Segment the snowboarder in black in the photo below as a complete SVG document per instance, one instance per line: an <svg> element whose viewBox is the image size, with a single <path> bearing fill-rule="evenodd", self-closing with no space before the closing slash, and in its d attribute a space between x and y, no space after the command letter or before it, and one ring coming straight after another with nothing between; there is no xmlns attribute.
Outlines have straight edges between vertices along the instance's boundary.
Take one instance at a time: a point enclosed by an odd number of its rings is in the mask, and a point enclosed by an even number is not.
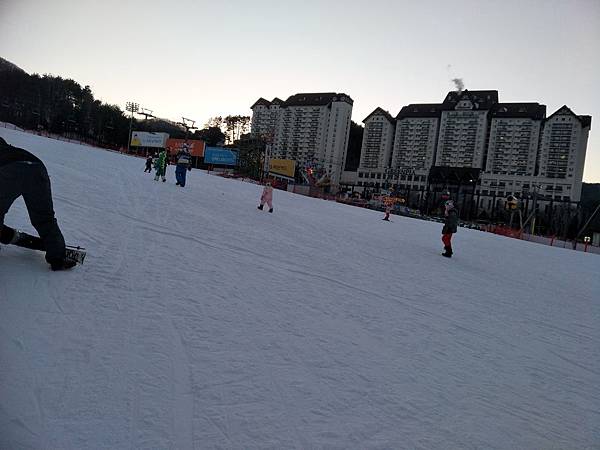
<svg viewBox="0 0 600 450"><path fill-rule="evenodd" d="M146 172L151 173L152 169L153 161L153 159L151 155L149 155L146 160L146 163L144 172Z"/></svg>
<svg viewBox="0 0 600 450"><path fill-rule="evenodd" d="M453 201L449 199L445 203L445 215L444 226L442 232L442 239L444 246L445 251L442 255L449 258L452 257L453 252L451 242L453 232L455 234L457 230L458 220L458 214Z"/></svg>
<svg viewBox="0 0 600 450"><path fill-rule="evenodd" d="M65 242L55 217L53 206L50 182L46 168L40 159L23 149L11 146L5 140L0 137L0 237L3 244L13 243L17 236L12 228L4 226L4 218L13 202L19 197L23 196L31 222L39 234L46 252L46 259L53 271L69 269L75 266L76 262L66 256Z"/></svg>

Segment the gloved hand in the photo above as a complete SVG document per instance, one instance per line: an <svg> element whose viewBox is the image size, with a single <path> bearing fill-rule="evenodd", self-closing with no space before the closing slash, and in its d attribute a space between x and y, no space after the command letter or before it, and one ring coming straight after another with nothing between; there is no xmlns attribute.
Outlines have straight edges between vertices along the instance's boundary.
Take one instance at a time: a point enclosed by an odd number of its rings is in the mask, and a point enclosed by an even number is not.
<svg viewBox="0 0 600 450"><path fill-rule="evenodd" d="M188 171L191 171L192 169L192 167L190 166L188 166Z"/></svg>

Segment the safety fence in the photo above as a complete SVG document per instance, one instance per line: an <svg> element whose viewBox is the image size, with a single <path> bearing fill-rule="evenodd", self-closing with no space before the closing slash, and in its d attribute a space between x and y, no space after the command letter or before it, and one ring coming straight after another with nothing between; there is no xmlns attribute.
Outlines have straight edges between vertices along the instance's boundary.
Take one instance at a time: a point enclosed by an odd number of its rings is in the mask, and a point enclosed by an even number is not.
<svg viewBox="0 0 600 450"><path fill-rule="evenodd" d="M555 236L541 236L525 233L521 230L510 228L505 226L495 225L488 225L479 229L492 233L504 236L556 247L591 253L600 254L600 247L585 243L559 239Z"/></svg>

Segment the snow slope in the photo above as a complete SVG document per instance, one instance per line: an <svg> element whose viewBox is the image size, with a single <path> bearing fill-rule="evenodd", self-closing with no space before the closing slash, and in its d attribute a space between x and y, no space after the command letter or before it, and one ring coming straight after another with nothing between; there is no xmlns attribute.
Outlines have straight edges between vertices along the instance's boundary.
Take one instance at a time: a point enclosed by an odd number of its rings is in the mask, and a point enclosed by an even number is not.
<svg viewBox="0 0 600 450"><path fill-rule="evenodd" d="M57 217L68 242L86 246L89 252L86 264L66 273L51 273L41 254L6 246L0 252L0 449L385 449L434 449L599 448L600 440L600 257L463 229L455 236L455 259L441 258L440 224L396 217L392 223L383 222L382 213L275 191L275 214L256 211L261 187L191 171L187 188L176 188L172 166L164 184L143 173L144 160L0 128L0 133L9 143L30 149L45 161L52 179ZM19 199L6 216L6 223L32 232L23 203Z"/></svg>

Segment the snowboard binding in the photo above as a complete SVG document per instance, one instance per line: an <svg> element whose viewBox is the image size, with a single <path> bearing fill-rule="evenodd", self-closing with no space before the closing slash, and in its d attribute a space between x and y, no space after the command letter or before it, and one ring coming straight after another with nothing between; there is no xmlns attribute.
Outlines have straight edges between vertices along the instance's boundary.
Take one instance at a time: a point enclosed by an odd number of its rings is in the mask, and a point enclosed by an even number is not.
<svg viewBox="0 0 600 450"><path fill-rule="evenodd" d="M0 243L6 245L12 245L33 250L41 251L45 251L45 247L41 238L29 234L3 225L0 231ZM73 246L67 245L65 252L65 259L82 265L86 256L86 249L79 246Z"/></svg>

